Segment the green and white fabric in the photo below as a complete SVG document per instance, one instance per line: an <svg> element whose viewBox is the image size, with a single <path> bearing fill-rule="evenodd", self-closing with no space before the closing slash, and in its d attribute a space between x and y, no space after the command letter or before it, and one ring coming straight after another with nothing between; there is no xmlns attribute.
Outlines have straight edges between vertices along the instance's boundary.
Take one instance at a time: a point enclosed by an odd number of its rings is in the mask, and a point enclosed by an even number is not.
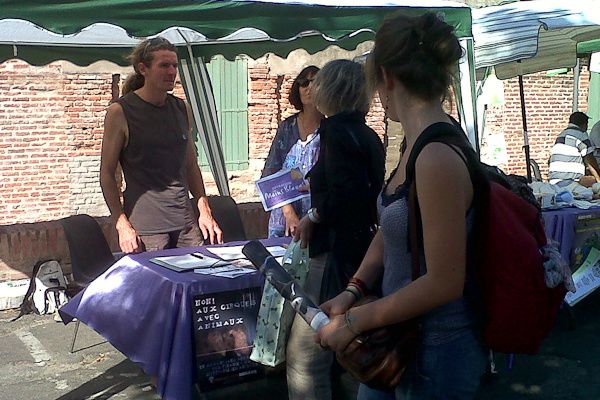
<svg viewBox="0 0 600 400"><path fill-rule="evenodd" d="M257 321L257 330L254 342L254 347L249 359L262 364L273 367L285 361L287 339L295 314L292 308L267 280L264 286L262 298ZM304 287L310 266L310 261L308 249L300 249L300 241L290 243L284 256L282 265L287 272Z"/></svg>

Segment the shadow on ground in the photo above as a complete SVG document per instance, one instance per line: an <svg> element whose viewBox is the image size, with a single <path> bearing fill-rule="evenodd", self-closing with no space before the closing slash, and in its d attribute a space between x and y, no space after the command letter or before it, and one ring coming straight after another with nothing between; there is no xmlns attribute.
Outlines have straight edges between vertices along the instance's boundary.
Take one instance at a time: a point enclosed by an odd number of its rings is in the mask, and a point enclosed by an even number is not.
<svg viewBox="0 0 600 400"><path fill-rule="evenodd" d="M128 360L125 360L110 368L100 375L86 382L78 387L59 397L55 400L75 400L88 399L101 400L110 399L127 390L140 393L128 394L126 398L140 400L160 399L161 398L153 393L153 389L149 382L147 377L143 373L135 364Z"/></svg>

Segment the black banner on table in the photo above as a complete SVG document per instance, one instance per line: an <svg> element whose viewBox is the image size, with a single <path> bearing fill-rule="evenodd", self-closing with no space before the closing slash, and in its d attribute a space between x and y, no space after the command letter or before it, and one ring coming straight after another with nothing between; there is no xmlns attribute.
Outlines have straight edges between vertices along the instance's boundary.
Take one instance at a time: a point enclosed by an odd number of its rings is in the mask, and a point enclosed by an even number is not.
<svg viewBox="0 0 600 400"><path fill-rule="evenodd" d="M197 382L203 391L209 390L263 376L264 372L263 367L249 359L256 332L256 323L262 292L262 287L256 287L232 291L194 296L193 304L197 374Z"/></svg>

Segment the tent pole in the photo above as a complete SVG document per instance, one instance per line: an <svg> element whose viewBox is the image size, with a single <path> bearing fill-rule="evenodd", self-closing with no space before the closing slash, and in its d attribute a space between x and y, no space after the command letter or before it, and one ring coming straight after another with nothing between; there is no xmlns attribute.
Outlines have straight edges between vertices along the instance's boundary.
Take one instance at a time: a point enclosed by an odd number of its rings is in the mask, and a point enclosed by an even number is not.
<svg viewBox="0 0 600 400"><path fill-rule="evenodd" d="M461 58L459 62L460 79L458 83L460 94L459 105L462 107L461 124L467 133L468 138L479 156L480 150L478 134L477 119L477 109L475 83L475 78L473 40L472 38L461 38L460 41L462 47L466 50Z"/></svg>
<svg viewBox="0 0 600 400"><path fill-rule="evenodd" d="M580 60L578 57L573 72L573 80L574 78L573 87L573 103L572 112L574 112L578 111L578 102L579 92L580 68Z"/></svg>
<svg viewBox="0 0 600 400"><path fill-rule="evenodd" d="M530 154L529 143L527 126L526 113L523 79L522 75L519 75L518 77L520 97L522 117L523 131L524 143L523 148L525 153L526 163L527 179L530 184L532 181L531 171Z"/></svg>

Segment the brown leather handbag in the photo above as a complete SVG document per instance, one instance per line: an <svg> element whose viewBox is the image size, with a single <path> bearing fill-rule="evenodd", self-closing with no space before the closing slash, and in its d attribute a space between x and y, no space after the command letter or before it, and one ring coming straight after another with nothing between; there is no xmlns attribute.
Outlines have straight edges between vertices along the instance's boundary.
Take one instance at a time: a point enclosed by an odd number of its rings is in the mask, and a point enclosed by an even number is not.
<svg viewBox="0 0 600 400"><path fill-rule="evenodd" d="M416 353L419 334L419 327L416 320L410 320L401 323L376 329L365 333L355 338L343 352L337 352L336 357L341 366L345 369L357 380L373 388L388 391L393 390L399 383L401 377L407 366L413 359ZM356 303L357 306L376 300L375 296L369 296Z"/></svg>
<svg viewBox="0 0 600 400"><path fill-rule="evenodd" d="M399 383L404 372L416 355L419 338L419 323L415 318L407 321L366 332L358 336L349 344L345 350L336 353L336 357L341 366L359 381L373 388L388 391L392 391ZM412 280L417 279L420 275L418 241L417 218L415 197L417 192L413 182L409 195L409 229L411 249L412 269ZM355 303L353 308L377 300L376 296L368 296Z"/></svg>

